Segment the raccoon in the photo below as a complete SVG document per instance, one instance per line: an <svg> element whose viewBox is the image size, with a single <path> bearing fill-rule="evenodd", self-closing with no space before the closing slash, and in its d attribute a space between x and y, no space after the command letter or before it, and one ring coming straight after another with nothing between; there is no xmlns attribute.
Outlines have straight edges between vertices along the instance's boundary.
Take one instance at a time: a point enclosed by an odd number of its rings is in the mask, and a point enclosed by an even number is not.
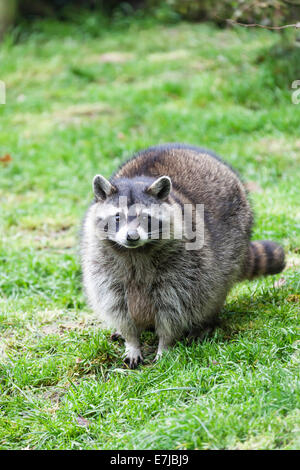
<svg viewBox="0 0 300 470"><path fill-rule="evenodd" d="M284 267L284 252L281 246L271 241L250 241L253 218L245 187L234 170L211 151L183 144L168 144L149 148L136 154L128 161L108 180L99 174L93 178L94 199L84 218L81 243L81 255L84 287L91 307L104 321L108 326L116 330L114 337L121 335L125 341L125 363L132 369L143 361L140 342L141 331L154 328L159 340L156 359L177 340L186 336L201 337L213 329L228 293L235 282L263 275L280 273ZM190 216L180 227L190 224L190 229L176 233L187 207Z"/></svg>

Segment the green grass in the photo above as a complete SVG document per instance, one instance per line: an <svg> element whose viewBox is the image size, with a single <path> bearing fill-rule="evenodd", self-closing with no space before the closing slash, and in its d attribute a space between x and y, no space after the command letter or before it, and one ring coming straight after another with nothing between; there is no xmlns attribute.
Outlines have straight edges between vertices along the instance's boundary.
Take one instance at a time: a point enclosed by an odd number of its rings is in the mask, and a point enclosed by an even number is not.
<svg viewBox="0 0 300 470"><path fill-rule="evenodd" d="M0 449L299 449L299 357L296 326L299 310L300 218L299 213L300 107L291 102L291 82L300 78L300 48L285 49L277 35L270 32L239 29L219 30L210 25L188 24L165 25L134 20L129 26L98 24L92 18L84 17L80 26L70 23L40 22L18 32L18 43L11 34L0 46L1 77L7 84L7 104L0 106L0 156L10 154L13 160L6 165L0 163L1 238L0 245ZM91 198L91 179L98 171L107 176L134 151L171 140L206 146L216 151L238 170L245 181L255 183L251 196L256 218L254 238L271 239L282 243L288 253L288 267L282 274L236 286L230 294L222 315L222 323L213 336L200 344L178 344L158 363L152 364L156 341L150 334L144 335L146 364L135 371L124 369L122 363L123 346L109 341L109 332L101 329L97 319L87 307L81 288L78 254L78 232L82 216ZM274 282L283 279L280 286Z"/></svg>

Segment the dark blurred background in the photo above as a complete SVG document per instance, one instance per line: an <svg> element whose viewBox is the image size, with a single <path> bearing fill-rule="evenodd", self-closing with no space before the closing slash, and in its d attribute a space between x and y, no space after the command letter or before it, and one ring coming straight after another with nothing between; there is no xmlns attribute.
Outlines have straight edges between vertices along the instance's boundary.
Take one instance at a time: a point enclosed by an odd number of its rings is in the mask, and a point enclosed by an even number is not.
<svg viewBox="0 0 300 470"><path fill-rule="evenodd" d="M42 17L53 17L61 20L69 19L80 9L92 10L104 14L109 18L113 18L117 15L140 16L148 14L167 23L178 20L201 21L213 21L221 26L226 24L226 19L246 23L258 23L265 26L280 26L290 23L297 23L296 19L300 17L300 0L225 0L217 2L213 0L130 0L126 2L118 0L10 0L0 0L0 29L2 34L12 26L24 21L30 21Z"/></svg>

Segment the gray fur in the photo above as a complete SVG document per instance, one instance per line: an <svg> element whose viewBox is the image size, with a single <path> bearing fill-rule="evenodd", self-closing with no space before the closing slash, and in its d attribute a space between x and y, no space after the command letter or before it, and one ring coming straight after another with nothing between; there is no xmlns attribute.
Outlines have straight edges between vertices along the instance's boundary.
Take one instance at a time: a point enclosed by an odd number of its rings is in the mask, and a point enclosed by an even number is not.
<svg viewBox="0 0 300 470"><path fill-rule="evenodd" d="M84 287L91 307L109 326L117 330L125 339L126 356L125 361L130 367L136 367L142 360L139 337L142 330L154 327L159 339L158 358L176 339L211 329L224 303L227 293L234 283L242 279L254 277L256 273L267 274L272 253L280 252L281 264L276 264L275 254L272 260L272 274L283 268L283 250L277 245L262 245L256 241L256 259L251 250L250 237L252 222L252 212L246 197L246 191L235 172L212 153L195 147L170 144L145 150L123 165L110 181L111 187L102 179L96 180L104 190L106 199L97 197L88 210L83 225L81 249ZM204 247L195 251L186 251L185 240L153 240L134 249L129 249L111 240L98 240L96 221L99 213L105 212L108 202L115 203L117 198L122 195L128 198L129 204L142 203L148 205L156 201L159 192L152 188L166 190L162 193L166 204L182 207L183 203L204 204ZM263 263L257 253L266 248L268 252ZM158 177L169 176L156 183ZM256 262L261 264L257 271Z"/></svg>

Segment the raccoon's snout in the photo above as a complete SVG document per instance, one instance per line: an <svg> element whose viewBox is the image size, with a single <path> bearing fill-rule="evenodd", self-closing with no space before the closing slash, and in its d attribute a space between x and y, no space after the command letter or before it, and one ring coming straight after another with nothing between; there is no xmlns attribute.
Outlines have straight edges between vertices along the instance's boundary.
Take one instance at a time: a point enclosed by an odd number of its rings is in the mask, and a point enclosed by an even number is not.
<svg viewBox="0 0 300 470"><path fill-rule="evenodd" d="M129 230L127 233L127 241L133 241L135 242L139 240L140 238L140 237L139 233L135 230Z"/></svg>

